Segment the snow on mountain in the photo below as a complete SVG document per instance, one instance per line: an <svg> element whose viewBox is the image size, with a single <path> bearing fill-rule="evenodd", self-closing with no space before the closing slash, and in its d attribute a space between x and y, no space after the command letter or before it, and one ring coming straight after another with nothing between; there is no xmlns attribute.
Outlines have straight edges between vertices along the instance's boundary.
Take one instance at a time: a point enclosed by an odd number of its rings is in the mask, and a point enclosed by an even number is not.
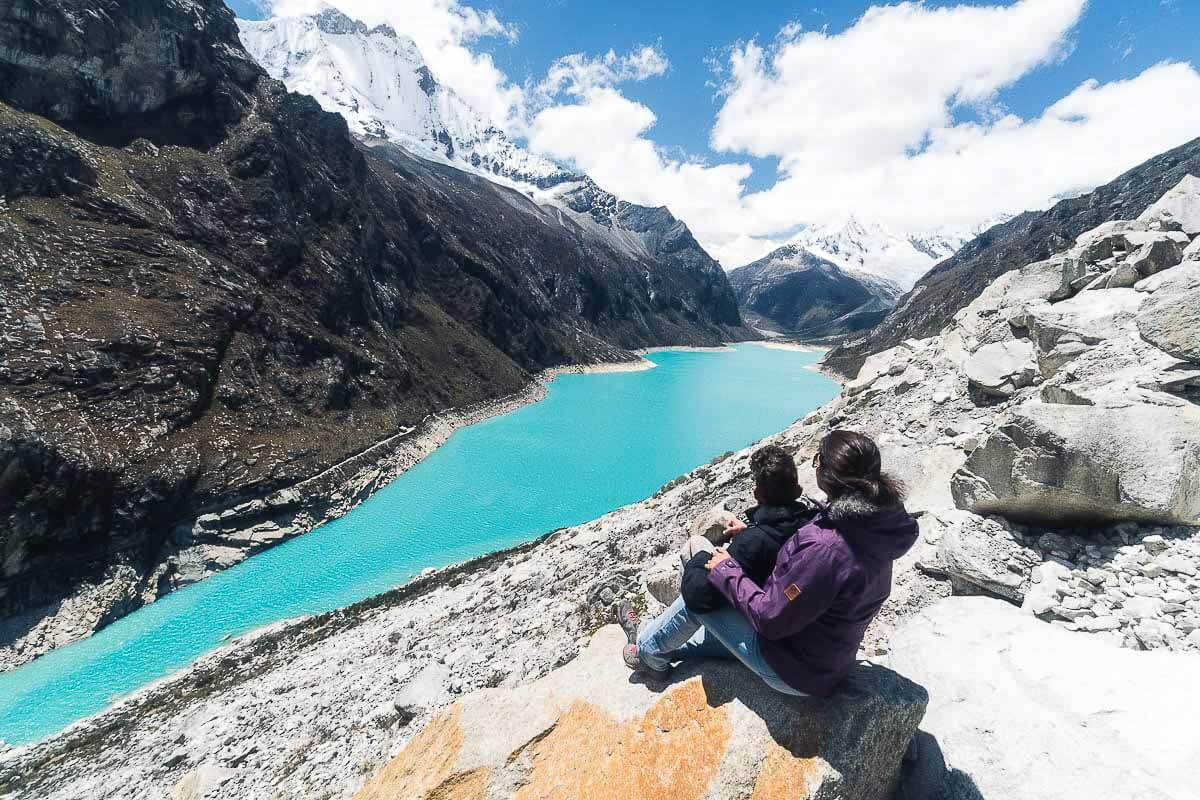
<svg viewBox="0 0 1200 800"><path fill-rule="evenodd" d="M954 254L969 239L951 235L930 234L915 236L893 232L881 224L849 216L843 221L808 228L795 237L791 243L805 249L844 268L877 276L890 280L906 291L937 262Z"/></svg>
<svg viewBox="0 0 1200 800"><path fill-rule="evenodd" d="M579 225L596 233L613 247L629 255L723 277L723 271L694 238L685 225L664 208L648 208L624 201L597 185L590 177L564 168L517 145L431 72L414 40L385 25L372 28L328 6L316 15L274 18L263 21L238 20L242 44L269 74L283 82L292 91L313 96L325 110L343 115L352 131L369 143L388 142L422 158L453 166L522 192L538 204L552 206Z"/></svg>
<svg viewBox="0 0 1200 800"><path fill-rule="evenodd" d="M559 166L520 147L432 74L414 40L385 25L371 28L331 7L311 16L279 17L261 21L238 19L242 44L270 75L284 82L290 90L315 97L324 109L343 115L353 133L365 138L392 141L421 156L517 184L543 188L573 177Z"/></svg>

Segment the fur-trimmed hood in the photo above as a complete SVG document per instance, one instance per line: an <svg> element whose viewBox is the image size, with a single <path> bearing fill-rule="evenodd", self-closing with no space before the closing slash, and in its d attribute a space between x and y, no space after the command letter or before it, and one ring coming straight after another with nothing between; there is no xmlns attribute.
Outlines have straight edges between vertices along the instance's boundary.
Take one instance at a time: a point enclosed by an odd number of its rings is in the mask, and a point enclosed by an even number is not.
<svg viewBox="0 0 1200 800"><path fill-rule="evenodd" d="M825 506L823 516L853 548L872 558L890 561L901 557L914 545L918 535L918 525L901 504L879 505L860 492L848 492Z"/></svg>

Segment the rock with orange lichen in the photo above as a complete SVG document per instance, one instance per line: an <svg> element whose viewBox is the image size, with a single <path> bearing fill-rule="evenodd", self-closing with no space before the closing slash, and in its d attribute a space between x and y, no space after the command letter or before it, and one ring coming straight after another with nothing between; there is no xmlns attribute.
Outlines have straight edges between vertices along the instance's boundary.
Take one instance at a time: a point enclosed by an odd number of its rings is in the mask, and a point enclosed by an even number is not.
<svg viewBox="0 0 1200 800"><path fill-rule="evenodd" d="M861 664L841 691L830 699L790 698L772 691L736 662L706 662L678 671L668 685L645 683L625 669L618 654L624 639L620 630L610 626L598 632L585 652L575 661L534 683L507 689L485 689L468 696L436 717L363 787L354 800L464 800L494 798L521 800L596 800L644 798L659 800L707 800L715 798L884 800L891 797L903 755L923 716L928 696L921 687L885 668Z"/></svg>

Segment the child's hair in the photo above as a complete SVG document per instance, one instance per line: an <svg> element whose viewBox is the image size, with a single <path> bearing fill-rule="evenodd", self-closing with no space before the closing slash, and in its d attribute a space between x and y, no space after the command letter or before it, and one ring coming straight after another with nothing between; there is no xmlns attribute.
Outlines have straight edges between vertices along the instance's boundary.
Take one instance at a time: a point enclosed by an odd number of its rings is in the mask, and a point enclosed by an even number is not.
<svg viewBox="0 0 1200 800"><path fill-rule="evenodd" d="M820 444L816 465L819 481L831 499L850 491L860 492L872 501L884 505L896 504L903 499L904 485L882 470L882 461L880 452L874 441L865 435L853 431L835 430L826 435Z"/></svg>
<svg viewBox="0 0 1200 800"><path fill-rule="evenodd" d="M798 473L794 459L787 451L777 445L768 445L759 449L752 454L750 461L750 469L761 495L761 501L769 505L785 505L797 499L799 490Z"/></svg>

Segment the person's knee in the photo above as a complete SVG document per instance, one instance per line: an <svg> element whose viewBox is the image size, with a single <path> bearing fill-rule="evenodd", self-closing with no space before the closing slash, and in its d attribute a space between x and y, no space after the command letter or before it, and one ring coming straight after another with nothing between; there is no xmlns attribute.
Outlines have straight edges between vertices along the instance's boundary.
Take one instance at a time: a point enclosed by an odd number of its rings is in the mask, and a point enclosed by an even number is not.
<svg viewBox="0 0 1200 800"><path fill-rule="evenodd" d="M683 546L682 553L684 562L690 561L697 553L704 552L711 553L715 552L715 546L708 538L701 536L691 536Z"/></svg>

